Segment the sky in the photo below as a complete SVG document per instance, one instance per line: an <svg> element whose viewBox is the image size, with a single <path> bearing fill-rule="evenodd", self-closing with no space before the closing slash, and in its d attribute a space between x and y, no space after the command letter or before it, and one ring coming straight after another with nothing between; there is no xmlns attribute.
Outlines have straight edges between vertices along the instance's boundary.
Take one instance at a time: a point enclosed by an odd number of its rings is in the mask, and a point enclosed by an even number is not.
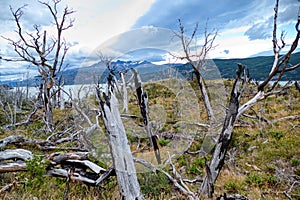
<svg viewBox="0 0 300 200"><path fill-rule="evenodd" d="M197 43L201 45L206 24L209 32L217 31L218 35L215 41L215 48L208 54L212 58L243 58L260 55L272 55L272 43L273 11L275 0L189 0L70 0L61 0L60 9L66 6L76 11L71 17L75 19L73 27L64 32L64 37L70 47L66 58L67 62L75 66L97 49L113 47L123 52L143 48L155 49L162 54L175 48L172 39L174 32L178 31L178 19L181 19L188 37L198 22ZM35 0L0 0L0 36L6 37L16 39L16 27L10 11L10 6L15 10L27 3L21 21L25 31L30 33L34 24L40 25L41 28L53 31L53 25L47 8ZM285 40L288 46L292 41L295 35L294 25L297 19L300 4L300 0L281 0L279 5L278 28L278 35L285 30ZM26 63L8 63L3 60L0 64L0 74L11 75L10 79L16 77L16 73L23 73L27 71L34 72L34 68ZM0 56L7 57L12 57L16 56L11 46L1 37L0 42ZM155 57L157 62L170 58L164 54L159 58Z"/></svg>

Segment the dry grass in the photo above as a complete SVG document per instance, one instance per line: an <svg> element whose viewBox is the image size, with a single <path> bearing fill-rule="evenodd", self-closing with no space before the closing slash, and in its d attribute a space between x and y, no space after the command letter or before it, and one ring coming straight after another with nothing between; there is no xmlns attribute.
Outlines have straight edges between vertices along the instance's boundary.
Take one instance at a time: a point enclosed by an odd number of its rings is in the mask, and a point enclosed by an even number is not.
<svg viewBox="0 0 300 200"><path fill-rule="evenodd" d="M282 121L270 124L254 119L242 117L242 121L247 121L249 127L235 127L225 165L215 185L215 198L224 193L232 194L237 193L246 196L250 199L285 199L284 191L288 191L295 199L300 198L300 184L295 182L300 176L300 120ZM185 99L177 93L181 91L166 87L162 87L158 84L145 86L149 94L150 110L152 106L151 118L159 128L156 129L157 133L166 133L192 135L196 137L190 151L196 151L201 148L205 129L199 127L178 123L184 121L206 123L206 117L201 99L196 98L200 96L194 82L192 83L195 93L193 94L190 86L184 85L181 90L195 99ZM20 182L17 187L6 193L0 195L1 199L33 199L37 197L41 199L61 199L63 195L65 186L65 180L57 178L46 178L37 185L29 185L23 182L30 178L26 172L21 173L1 174L0 188L14 181ZM255 105L247 114L255 116L257 114L270 121L292 115L300 115L300 94L292 87L286 95L271 96ZM163 174L148 172L137 175L146 199L185 199L182 195ZM70 199L119 199L119 194L116 179L113 177L100 186L95 188L77 183L71 183L70 194ZM197 155L184 154L176 157L173 161L178 171L186 178L203 177L204 173L202 158ZM146 135L143 129L139 126L142 122L135 97L130 93L129 113L140 117L138 119L124 121L127 133L132 146L132 150L136 150L137 138ZM43 138L43 134L39 130L42 123L37 115L36 120L28 126L9 131L1 129L0 134L1 138L14 134ZM63 131L74 117L74 112L55 110L56 122ZM171 141L167 146L161 148L163 158L168 158L168 151L172 153L185 146ZM135 154L150 161L154 159L154 153L146 150ZM243 101L251 97L251 93L255 89L250 85L245 92ZM192 191L196 192L201 183L189 184ZM225 81L226 90L229 91L232 82ZM168 172L171 166L167 165L163 168ZM147 147L147 139L140 144ZM178 111L178 105L183 106ZM102 145L99 141L96 145ZM180 105L179 102L186 102Z"/></svg>

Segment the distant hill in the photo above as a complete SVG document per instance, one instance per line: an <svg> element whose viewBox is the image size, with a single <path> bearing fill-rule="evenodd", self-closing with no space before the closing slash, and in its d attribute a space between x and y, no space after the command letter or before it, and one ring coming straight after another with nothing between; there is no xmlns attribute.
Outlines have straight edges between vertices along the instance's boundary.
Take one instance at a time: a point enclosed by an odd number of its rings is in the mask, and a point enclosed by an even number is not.
<svg viewBox="0 0 300 200"><path fill-rule="evenodd" d="M269 73L273 63L273 56L260 56L258 57L247 58L241 59L213 59L214 63L218 68L220 72L222 78L235 78L235 73L237 69L237 63L241 63L248 67L250 74L250 78L257 80L263 80ZM143 81L147 81L159 76L171 67L177 70L189 79L192 75L192 68L190 64L174 64L156 65L150 62L144 61L135 62L131 61L124 61L118 60L114 62L113 61L112 66L117 70L125 71L132 68L139 68L139 71L144 75L142 77ZM104 83L103 82L104 78L108 73L104 63L99 62L90 66L81 68L75 68L63 71L62 74L64 81L65 85L82 84L88 84L93 83L100 78L100 82ZM35 77L28 80L20 81L12 81L0 82L3 84L7 84L11 86L19 85L21 86L25 86L27 81L31 87L32 86L36 85L40 77ZM281 81L294 80L300 80L300 68L290 72L286 72L283 77ZM291 55L290 63L293 64L300 63L300 52Z"/></svg>
<svg viewBox="0 0 300 200"><path fill-rule="evenodd" d="M274 58L273 56L261 56L257 57L248 58L240 59L213 59L213 60L215 64L218 68L220 72L222 78L235 78L235 74L237 69L237 63L240 63L248 67L250 75L250 78L254 79L259 81L264 79L268 74L271 70ZM286 72L283 77L281 81L294 80L300 80L300 68L290 72ZM293 64L300 63L300 52L299 52L292 55L290 60L290 64ZM189 63L181 66L177 67L179 71L183 73L183 75L186 71L190 71L193 69L192 68ZM191 76L191 74L188 75Z"/></svg>
<svg viewBox="0 0 300 200"><path fill-rule="evenodd" d="M250 73L250 77L256 80L262 80L267 76L270 71L271 70L274 58L273 56L262 56L258 57L249 58L241 59L214 59L215 64L216 64L220 71L223 78L234 78L236 69L237 69L237 63L241 63L246 66L248 67ZM282 79L283 81L290 80L300 80L300 68L290 72L286 72L283 77ZM292 55L290 61L291 65L295 64L300 63L300 52L299 52Z"/></svg>

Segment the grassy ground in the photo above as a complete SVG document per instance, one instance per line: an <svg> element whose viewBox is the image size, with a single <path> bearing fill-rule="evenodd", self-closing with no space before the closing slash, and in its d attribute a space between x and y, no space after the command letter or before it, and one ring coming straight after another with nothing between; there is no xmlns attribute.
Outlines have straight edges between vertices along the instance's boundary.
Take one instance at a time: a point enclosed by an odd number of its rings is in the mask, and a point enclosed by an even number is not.
<svg viewBox="0 0 300 200"><path fill-rule="evenodd" d="M234 131L225 164L215 185L215 198L224 193L232 194L237 193L246 196L250 199L287 199L286 192L294 199L300 199L300 120L289 120L275 121L283 117L300 115L300 93L292 86L286 94L267 97L246 113L253 116L257 114L271 123L267 123L259 120L246 117L242 117ZM200 149L206 132L206 128L190 125L194 123L205 123L206 119L203 105L198 91L196 85L192 82L192 88L184 84L180 90L170 89L169 84L178 84L173 82L161 84L149 84L144 87L148 92L151 118L153 122L154 132L158 134L179 134L195 137L190 151L196 151ZM44 153L33 148L32 150L36 155L34 160L28 162L28 171L0 174L0 188L15 181L19 183L10 191L0 194L0 199L62 199L65 187L65 179L44 177L46 163L43 162ZM187 199L172 184L168 178L161 172L141 171L138 176L142 191L146 199ZM83 184L72 182L70 186L70 199L119 199L116 178L112 177L97 187L87 186ZM204 176L205 158L200 156L186 153L176 156L172 161L183 177L191 179ZM12 130L0 129L0 139L11 135L23 135L31 138L44 139L49 135L41 129L43 125L41 113L37 113L31 123L27 126L22 126ZM65 130L75 123L84 126L85 124L72 109L65 110L55 110L55 120L58 130ZM141 118L134 120L124 120L125 127L133 150L136 150L137 142L147 147L146 141L139 141L138 137L144 137L143 129L139 126L142 122ZM169 139L159 139L162 154L168 151L172 153L182 150L177 143ZM140 116L135 97L130 93L129 113ZM98 154L104 151L100 146L104 143L99 141L106 137L104 133L102 136L96 135L91 139L98 142L95 143ZM245 100L250 98L255 86L248 86L244 96ZM188 184L191 190L196 192L202 182ZM1 125L6 124L4 113L0 113ZM224 81L226 90L229 91L232 82ZM180 97L180 91L184 94L196 99L185 99L184 96ZM167 165L162 167L166 172L172 169ZM100 160L104 165L109 166L106 160ZM94 102L95 98L90 98L88 102ZM187 120L189 125L180 122ZM68 146L79 145L74 142ZM151 155L145 154L151 160ZM212 91L209 95L215 95ZM211 158L207 154L206 159Z"/></svg>

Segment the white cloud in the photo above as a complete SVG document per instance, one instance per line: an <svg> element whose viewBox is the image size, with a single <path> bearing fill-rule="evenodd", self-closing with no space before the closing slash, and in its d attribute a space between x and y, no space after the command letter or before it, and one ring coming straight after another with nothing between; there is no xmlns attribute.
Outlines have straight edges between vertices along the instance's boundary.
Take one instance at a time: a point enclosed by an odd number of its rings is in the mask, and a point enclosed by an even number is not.
<svg viewBox="0 0 300 200"><path fill-rule="evenodd" d="M212 58L245 58L258 53L258 52L267 51L272 49L272 41L269 39L258 40L254 40L250 41L248 37L244 35L244 30L247 30L248 26L244 26L246 27L241 27L234 29L226 30L222 32L220 32L218 37L216 39L215 43L217 46L214 50L210 52L209 56Z"/></svg>
<svg viewBox="0 0 300 200"><path fill-rule="evenodd" d="M137 1L127 0L118 0L114 1L108 0L95 0L87 2L81 1L68 0L68 5L77 11L74 15L75 20L73 30L68 31L67 38L72 41L79 41L80 45L84 46L92 50L114 36L123 32L128 31L138 18L144 14L150 7L155 0L141 0Z"/></svg>

